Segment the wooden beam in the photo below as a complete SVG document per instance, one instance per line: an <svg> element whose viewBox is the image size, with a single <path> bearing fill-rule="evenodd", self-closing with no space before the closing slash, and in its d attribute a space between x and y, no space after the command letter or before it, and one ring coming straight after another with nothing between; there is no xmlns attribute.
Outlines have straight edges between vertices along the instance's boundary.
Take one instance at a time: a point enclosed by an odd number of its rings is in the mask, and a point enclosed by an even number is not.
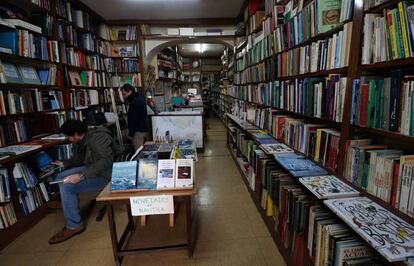
<svg viewBox="0 0 414 266"><path fill-rule="evenodd" d="M183 19L161 20L107 20L106 22L109 24L114 25L137 24L144 24L162 26L216 26L229 25L233 26L237 24L237 18L199 18L197 19Z"/></svg>

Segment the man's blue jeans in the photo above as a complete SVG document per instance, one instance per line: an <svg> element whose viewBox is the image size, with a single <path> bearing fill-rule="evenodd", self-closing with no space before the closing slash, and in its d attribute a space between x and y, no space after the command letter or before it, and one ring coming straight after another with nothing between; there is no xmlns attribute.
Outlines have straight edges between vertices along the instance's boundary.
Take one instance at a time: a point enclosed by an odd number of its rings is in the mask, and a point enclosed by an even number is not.
<svg viewBox="0 0 414 266"><path fill-rule="evenodd" d="M79 198L79 193L84 192L96 192L101 190L106 186L106 181L104 177L92 177L82 180L76 184L70 184L60 183L59 187L63 210L66 221L66 228L71 229L77 228L82 225L82 220L80 215ZM77 167L62 171L56 175L56 180L63 179L68 176L82 172L86 168L83 166L81 167Z"/></svg>

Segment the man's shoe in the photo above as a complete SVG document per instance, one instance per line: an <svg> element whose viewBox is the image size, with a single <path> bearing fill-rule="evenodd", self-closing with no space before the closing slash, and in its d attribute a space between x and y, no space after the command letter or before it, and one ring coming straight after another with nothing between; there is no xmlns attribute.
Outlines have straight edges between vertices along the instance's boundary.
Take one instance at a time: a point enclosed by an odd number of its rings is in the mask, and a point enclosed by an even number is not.
<svg viewBox="0 0 414 266"><path fill-rule="evenodd" d="M69 229L65 227L59 232L49 239L49 244L55 244L63 242L78 234L82 233L85 229L86 228L85 225L82 225L77 228L73 229Z"/></svg>

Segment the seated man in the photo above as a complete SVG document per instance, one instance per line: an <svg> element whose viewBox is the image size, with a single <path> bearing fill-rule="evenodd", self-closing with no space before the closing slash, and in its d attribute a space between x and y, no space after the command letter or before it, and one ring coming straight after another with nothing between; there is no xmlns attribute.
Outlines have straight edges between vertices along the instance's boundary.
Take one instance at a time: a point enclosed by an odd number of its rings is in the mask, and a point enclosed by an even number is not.
<svg viewBox="0 0 414 266"><path fill-rule="evenodd" d="M61 130L64 135L67 136L69 141L75 145L75 153L72 160L63 162L59 161L53 162L57 165L63 166L65 170L58 174L56 178L64 181L60 183L60 193L64 216L66 220L66 226L49 240L49 244L54 244L62 242L85 230L85 226L82 221L80 214L79 199L79 193L84 192L93 192L102 190L111 176L112 166L116 151L117 146L110 131L106 128L100 127L93 129L89 129L83 122L75 120L69 120L62 125Z"/></svg>

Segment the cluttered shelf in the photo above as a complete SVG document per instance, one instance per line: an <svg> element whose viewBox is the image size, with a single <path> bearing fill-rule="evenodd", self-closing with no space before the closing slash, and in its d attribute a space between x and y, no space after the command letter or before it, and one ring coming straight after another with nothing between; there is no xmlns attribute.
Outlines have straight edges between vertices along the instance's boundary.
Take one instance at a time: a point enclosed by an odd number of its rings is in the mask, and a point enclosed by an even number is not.
<svg viewBox="0 0 414 266"><path fill-rule="evenodd" d="M393 208L388 204L358 187L353 184L340 176L335 175L338 179L344 182L357 191L363 196L367 197L382 207L383 207L391 213L395 215L403 220L409 224L414 224L414 219L394 208ZM240 129L250 138L254 140L254 136L250 134L248 130L244 129L239 123L237 118L233 118L233 115L227 115L228 119ZM359 235L358 237L370 246L372 247L374 252L388 260L390 259L386 257L385 258L384 254L375 249L371 242L363 237L360 232L350 226L349 227L350 229L355 231ZM290 174L288 169L287 169L275 159L274 160L279 167ZM335 216L344 221L344 218L342 217L334 211L330 210ZM238 160L232 152L231 153L235 160L236 164L239 164ZM246 182L246 186L250 189L250 185ZM241 171L245 177L247 174L243 171ZM228 126L228 135L230 135L229 131L231 131ZM241 151L237 148L236 148L239 154ZM395 265L401 265L398 261ZM302 186L309 190L309 188L302 185ZM290 261L285 258L286 262ZM252 198L254 199L258 197L257 196ZM255 144L258 145L258 143Z"/></svg>

